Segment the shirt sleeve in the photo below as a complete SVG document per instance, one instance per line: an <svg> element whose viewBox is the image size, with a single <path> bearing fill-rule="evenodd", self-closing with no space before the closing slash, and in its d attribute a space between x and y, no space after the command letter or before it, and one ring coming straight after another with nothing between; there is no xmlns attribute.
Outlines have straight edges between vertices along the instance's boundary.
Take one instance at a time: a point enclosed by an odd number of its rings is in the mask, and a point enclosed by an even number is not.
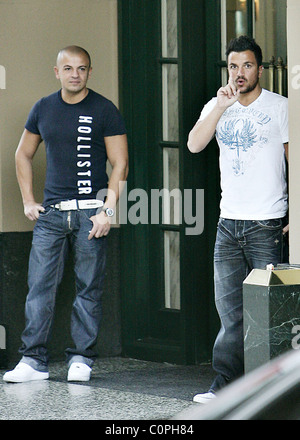
<svg viewBox="0 0 300 440"><path fill-rule="evenodd" d="M126 130L125 123L122 116L120 112L114 104L110 101L108 101L106 107L104 114L104 118L103 133L104 137L126 134Z"/></svg>
<svg viewBox="0 0 300 440"><path fill-rule="evenodd" d="M32 108L25 124L25 128L32 133L37 134L39 135L40 133L38 126L38 118L40 102L39 100Z"/></svg>
<svg viewBox="0 0 300 440"><path fill-rule="evenodd" d="M203 108L200 115L199 120L200 121L201 121L211 112L215 105L217 101L217 100L216 96L215 98L212 98Z"/></svg>

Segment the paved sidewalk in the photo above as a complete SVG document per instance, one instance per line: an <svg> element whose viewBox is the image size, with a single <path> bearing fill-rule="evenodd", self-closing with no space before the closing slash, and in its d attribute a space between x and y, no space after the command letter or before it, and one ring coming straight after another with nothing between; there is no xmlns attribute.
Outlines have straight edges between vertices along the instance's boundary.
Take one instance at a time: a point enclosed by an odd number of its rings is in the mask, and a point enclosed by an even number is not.
<svg viewBox="0 0 300 440"><path fill-rule="evenodd" d="M193 395L200 392L206 392L213 378L213 372L210 365L190 366L182 366L117 357L111 358L98 359L94 365L91 380L86 383L71 383L66 380L67 368L64 362L50 363L50 380L31 382L17 384L5 383L2 378L5 371L0 370L0 420L168 420L180 412L196 404L192 402Z"/></svg>

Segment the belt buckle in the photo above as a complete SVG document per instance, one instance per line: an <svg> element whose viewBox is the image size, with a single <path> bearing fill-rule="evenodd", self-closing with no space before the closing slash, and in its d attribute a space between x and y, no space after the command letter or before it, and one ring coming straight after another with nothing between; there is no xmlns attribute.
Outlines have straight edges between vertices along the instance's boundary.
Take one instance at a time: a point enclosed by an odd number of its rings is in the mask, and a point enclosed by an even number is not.
<svg viewBox="0 0 300 440"><path fill-rule="evenodd" d="M61 211L75 210L78 209L77 205L77 201L76 199L72 199L74 200L62 201L58 204L58 209Z"/></svg>

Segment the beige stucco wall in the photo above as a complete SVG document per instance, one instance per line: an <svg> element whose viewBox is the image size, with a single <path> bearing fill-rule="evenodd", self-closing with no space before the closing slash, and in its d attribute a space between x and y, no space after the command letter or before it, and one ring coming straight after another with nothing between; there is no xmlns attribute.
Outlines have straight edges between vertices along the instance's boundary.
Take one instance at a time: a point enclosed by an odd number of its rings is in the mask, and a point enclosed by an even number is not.
<svg viewBox="0 0 300 440"><path fill-rule="evenodd" d="M92 58L93 73L88 86L111 99L118 106L117 0L14 0L5 0L0 2L0 232L21 231L32 230L33 224L23 216L23 208L19 190L15 175L14 154L20 138L29 110L38 99L57 90L60 86L54 75L53 69L59 49L70 44L76 44L84 47L89 51ZM45 161L44 149L42 144L34 160L35 188L38 201L42 201Z"/></svg>
<svg viewBox="0 0 300 440"><path fill-rule="evenodd" d="M300 4L299 0L287 0L288 12L287 16L288 50L289 91L289 129L290 133L289 152L289 157L290 201L289 205L290 217L290 262L300 264L300 61L299 38L300 33L299 29L300 17Z"/></svg>

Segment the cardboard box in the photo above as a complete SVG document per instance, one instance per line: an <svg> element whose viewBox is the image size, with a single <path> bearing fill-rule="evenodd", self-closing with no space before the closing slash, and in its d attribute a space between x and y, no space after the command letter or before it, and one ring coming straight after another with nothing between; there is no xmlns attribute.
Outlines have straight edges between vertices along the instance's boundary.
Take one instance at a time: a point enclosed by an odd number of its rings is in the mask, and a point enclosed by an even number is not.
<svg viewBox="0 0 300 440"><path fill-rule="evenodd" d="M288 350L300 348L300 268L277 269L271 270L253 269L243 283L243 304L244 326L244 343L245 373L249 372Z"/></svg>

